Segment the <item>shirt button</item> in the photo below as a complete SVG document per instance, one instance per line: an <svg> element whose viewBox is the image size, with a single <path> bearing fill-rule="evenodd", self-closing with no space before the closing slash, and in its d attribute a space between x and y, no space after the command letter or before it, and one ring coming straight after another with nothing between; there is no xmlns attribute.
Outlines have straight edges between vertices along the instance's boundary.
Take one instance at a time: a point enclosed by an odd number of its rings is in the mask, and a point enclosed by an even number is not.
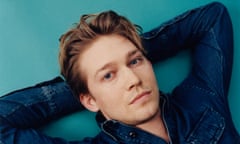
<svg viewBox="0 0 240 144"><path fill-rule="evenodd" d="M137 136L136 132L129 132L129 136L132 138L136 138Z"/></svg>

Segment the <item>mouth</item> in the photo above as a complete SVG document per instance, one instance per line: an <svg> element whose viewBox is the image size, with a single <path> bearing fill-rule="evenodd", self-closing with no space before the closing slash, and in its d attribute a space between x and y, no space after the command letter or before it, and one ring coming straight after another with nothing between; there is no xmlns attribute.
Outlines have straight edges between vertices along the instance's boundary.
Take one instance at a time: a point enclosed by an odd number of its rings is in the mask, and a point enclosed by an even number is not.
<svg viewBox="0 0 240 144"><path fill-rule="evenodd" d="M151 94L151 93L150 89L149 91L145 91L139 94L133 98L129 104L130 105L135 103L141 100L142 100Z"/></svg>

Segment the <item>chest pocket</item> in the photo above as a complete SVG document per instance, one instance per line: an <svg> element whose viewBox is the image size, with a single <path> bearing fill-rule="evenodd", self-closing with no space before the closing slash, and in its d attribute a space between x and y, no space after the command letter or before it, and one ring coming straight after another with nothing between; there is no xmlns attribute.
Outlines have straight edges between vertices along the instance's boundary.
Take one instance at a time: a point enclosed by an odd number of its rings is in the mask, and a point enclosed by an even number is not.
<svg viewBox="0 0 240 144"><path fill-rule="evenodd" d="M225 126L225 121L223 117L217 112L213 109L211 108L207 108L204 112L197 124L195 126L187 139L186 143L189 144L206 144L206 143L210 144L214 144L218 143L219 140L223 133Z"/></svg>

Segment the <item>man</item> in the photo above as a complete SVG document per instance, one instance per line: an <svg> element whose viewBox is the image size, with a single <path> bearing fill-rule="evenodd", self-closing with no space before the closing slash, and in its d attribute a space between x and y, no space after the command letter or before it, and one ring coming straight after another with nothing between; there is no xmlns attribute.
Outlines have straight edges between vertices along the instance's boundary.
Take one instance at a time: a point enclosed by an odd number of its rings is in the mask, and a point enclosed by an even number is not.
<svg viewBox="0 0 240 144"><path fill-rule="evenodd" d="M141 40L138 34L138 29L125 18L111 11L101 13L97 15L84 15L78 25L61 37L60 63L62 72L73 93L85 108L98 113L96 119L102 131L96 137L88 138L78 142L67 142L62 139L48 137L31 128L39 126L48 120L57 118L65 114L79 109L79 105L71 95L67 85L57 79L46 83L40 84L35 87L12 93L2 98L0 102L1 107L0 114L1 143L54 143L124 143L128 144L149 143L157 144L166 143L240 143L240 138L233 125L227 102L227 95L231 75L233 42L231 22L225 7L218 3L213 3L187 12L167 22L150 32L141 35ZM192 48L193 66L187 78L173 90L172 95L166 95L158 92L158 88L151 64L146 56L153 62L164 59L186 48ZM142 43L147 51L147 55L143 48Z"/></svg>

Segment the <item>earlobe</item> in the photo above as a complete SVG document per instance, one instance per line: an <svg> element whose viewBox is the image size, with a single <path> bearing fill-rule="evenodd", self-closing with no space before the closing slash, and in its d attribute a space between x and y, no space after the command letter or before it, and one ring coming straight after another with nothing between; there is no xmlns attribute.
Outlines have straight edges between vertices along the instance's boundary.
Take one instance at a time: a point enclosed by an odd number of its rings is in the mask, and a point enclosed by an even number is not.
<svg viewBox="0 0 240 144"><path fill-rule="evenodd" d="M85 108L93 112L95 112L99 111L99 109L97 105L96 101L93 96L92 96L89 94L80 94L79 97L80 101Z"/></svg>

